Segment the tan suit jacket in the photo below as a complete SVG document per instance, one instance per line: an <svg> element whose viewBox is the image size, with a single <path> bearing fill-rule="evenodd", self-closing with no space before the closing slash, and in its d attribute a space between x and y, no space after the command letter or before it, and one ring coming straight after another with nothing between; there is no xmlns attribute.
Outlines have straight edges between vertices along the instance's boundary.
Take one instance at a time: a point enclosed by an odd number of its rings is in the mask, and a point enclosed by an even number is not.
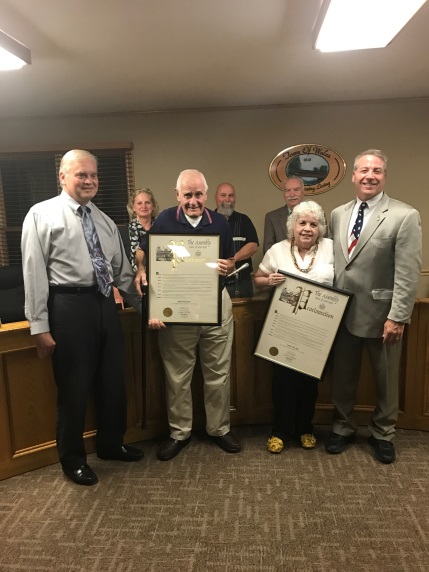
<svg viewBox="0 0 429 572"><path fill-rule="evenodd" d="M361 365L363 346L367 349L374 373L376 404L369 427L370 435L377 439L393 440L399 405L398 381L402 343L384 344L382 338L385 323L387 319L403 323L409 323L415 300L421 265L421 248L422 242L419 212L407 205L383 195L364 228L350 259L348 253L348 237L349 225L355 200L332 211L331 221L334 244L335 286L351 291L354 295L345 320L345 328L341 327L335 346L332 385L332 398L335 408L333 424L333 432L346 436L354 433L357 429L354 412L354 406Z"/></svg>
<svg viewBox="0 0 429 572"><path fill-rule="evenodd" d="M417 287L421 269L422 241L420 218L418 211L406 204L390 198L384 194L363 230L350 259L348 253L348 229L355 200L332 211L331 222L331 230L334 242L335 274L334 286L351 291L354 295L346 319L346 327L354 336L374 338L382 336L384 323L388 319L405 323L409 323L415 300Z"/></svg>

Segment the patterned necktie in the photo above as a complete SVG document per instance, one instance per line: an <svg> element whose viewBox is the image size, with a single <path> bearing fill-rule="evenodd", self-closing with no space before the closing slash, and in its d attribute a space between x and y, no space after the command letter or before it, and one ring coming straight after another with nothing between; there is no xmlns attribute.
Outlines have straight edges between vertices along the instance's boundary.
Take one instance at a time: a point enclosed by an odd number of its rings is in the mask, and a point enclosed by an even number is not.
<svg viewBox="0 0 429 572"><path fill-rule="evenodd" d="M352 231L350 235L350 243L348 249L349 256L351 254L358 241L363 225L364 211L368 206L366 202L362 202L359 208L357 216Z"/></svg>
<svg viewBox="0 0 429 572"><path fill-rule="evenodd" d="M112 290L109 273L104 255L101 247L100 240L88 207L84 206L79 206L78 211L82 216L82 225L84 233L97 281L98 289L104 296L109 297Z"/></svg>

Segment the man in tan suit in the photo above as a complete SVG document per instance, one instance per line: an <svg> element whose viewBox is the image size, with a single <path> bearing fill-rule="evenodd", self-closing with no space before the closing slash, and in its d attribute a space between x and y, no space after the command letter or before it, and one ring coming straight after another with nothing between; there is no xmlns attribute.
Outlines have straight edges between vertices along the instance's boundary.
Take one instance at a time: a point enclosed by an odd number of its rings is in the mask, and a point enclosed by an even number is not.
<svg viewBox="0 0 429 572"><path fill-rule="evenodd" d="M283 195L284 195L285 205L277 209L267 213L265 219L264 231L263 254L274 244L286 239L286 222L294 207L304 200L305 187L303 181L300 177L290 177L285 181Z"/></svg>
<svg viewBox="0 0 429 572"><path fill-rule="evenodd" d="M389 198L384 192L386 176L387 158L380 150L371 149L358 155L355 160L352 180L356 190L356 199L334 210L331 217L331 229L334 242L335 276L334 286L353 292L354 296L335 345L332 390L332 399L335 407L333 429L325 445L327 451L334 454L343 452L347 444L354 441L356 428L353 411L360 372L363 347L367 350L374 373L376 388L376 405L369 428L369 442L374 449L376 459L383 463L392 463L395 459L393 440L398 413L398 380L404 325L409 323L415 300L418 281L420 276L422 239L419 213L409 205Z"/></svg>

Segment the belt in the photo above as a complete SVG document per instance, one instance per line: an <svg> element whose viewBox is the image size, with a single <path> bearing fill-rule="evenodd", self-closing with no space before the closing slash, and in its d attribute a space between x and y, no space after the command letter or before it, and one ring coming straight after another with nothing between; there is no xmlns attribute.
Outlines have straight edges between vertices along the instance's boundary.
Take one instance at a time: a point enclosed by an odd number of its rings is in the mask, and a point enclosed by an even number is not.
<svg viewBox="0 0 429 572"><path fill-rule="evenodd" d="M72 294L77 295L95 293L99 292L97 284L93 286L79 287L72 287L57 285L50 285L49 288L50 292L56 293L67 294Z"/></svg>

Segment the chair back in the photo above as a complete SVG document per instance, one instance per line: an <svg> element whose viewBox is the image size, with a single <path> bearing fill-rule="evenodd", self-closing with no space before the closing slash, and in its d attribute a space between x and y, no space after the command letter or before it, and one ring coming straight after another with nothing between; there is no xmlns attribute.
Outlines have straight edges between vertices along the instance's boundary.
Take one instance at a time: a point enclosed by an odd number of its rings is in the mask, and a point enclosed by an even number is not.
<svg viewBox="0 0 429 572"><path fill-rule="evenodd" d="M2 323L7 323L25 320L24 307L25 296L24 293L24 285L22 269L21 265L8 266L0 267L0 318Z"/></svg>

